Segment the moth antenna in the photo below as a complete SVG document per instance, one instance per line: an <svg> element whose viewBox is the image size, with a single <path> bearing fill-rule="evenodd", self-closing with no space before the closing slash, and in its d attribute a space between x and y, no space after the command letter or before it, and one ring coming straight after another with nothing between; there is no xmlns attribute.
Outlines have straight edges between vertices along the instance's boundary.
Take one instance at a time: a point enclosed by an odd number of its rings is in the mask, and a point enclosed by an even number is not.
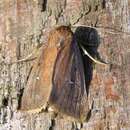
<svg viewBox="0 0 130 130"><path fill-rule="evenodd" d="M22 59L14 61L10 63L6 63L4 64L10 65L23 62L28 62L34 60L38 57L37 54L38 56L39 49L41 49L41 47L37 48L35 48L33 52L26 57ZM34 56L35 54L36 56Z"/></svg>
<svg viewBox="0 0 130 130"><path fill-rule="evenodd" d="M14 61L10 63L4 63L4 65L12 65L18 63L24 62L28 62L36 59L37 57L36 56L31 58L31 56L29 56L33 53L30 54L26 57L22 59Z"/></svg>
<svg viewBox="0 0 130 130"><path fill-rule="evenodd" d="M98 64L104 65L108 65L109 63L102 62L97 60L92 57L82 45L80 45L80 46L84 53L86 55L94 62Z"/></svg>
<svg viewBox="0 0 130 130"><path fill-rule="evenodd" d="M93 27L95 26L89 26L80 24L78 25L72 25L70 26L75 28L78 27L87 27L95 29L102 29L109 30L105 32L107 32L113 34L120 34L124 33L126 35L130 36L130 32L123 31L112 28L108 27L98 26Z"/></svg>
<svg viewBox="0 0 130 130"><path fill-rule="evenodd" d="M32 53L30 54L26 57L20 60L15 61L8 64L13 64L18 63L31 61L36 59L37 57L38 56L32 57L30 57L34 54Z"/></svg>

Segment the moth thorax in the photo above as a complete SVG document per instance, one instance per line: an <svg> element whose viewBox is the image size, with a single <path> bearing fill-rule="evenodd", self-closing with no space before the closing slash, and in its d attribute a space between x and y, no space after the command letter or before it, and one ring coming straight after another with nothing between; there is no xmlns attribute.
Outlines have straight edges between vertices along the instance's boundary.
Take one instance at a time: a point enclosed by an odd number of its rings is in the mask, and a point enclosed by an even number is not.
<svg viewBox="0 0 130 130"><path fill-rule="evenodd" d="M72 32L69 27L65 26L62 26L57 28L51 32L50 33L48 40L48 43L49 47L62 47L64 44L71 43L72 35L73 35Z"/></svg>

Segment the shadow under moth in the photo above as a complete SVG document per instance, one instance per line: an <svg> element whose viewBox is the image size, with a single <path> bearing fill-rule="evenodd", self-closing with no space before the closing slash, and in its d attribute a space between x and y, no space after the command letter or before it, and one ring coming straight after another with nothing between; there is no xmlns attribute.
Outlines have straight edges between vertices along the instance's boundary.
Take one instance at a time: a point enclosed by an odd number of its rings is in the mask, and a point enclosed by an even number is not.
<svg viewBox="0 0 130 130"><path fill-rule="evenodd" d="M84 69L83 60L80 49L81 49L77 42L73 33L69 27L65 26L60 26L50 32L47 44L47 46L42 48L41 54L40 54L39 58L36 59L34 64L26 86L23 93L21 100L20 110L27 111L34 111L43 108L44 105L47 104L60 112L79 120L85 120L89 112L88 97L86 88L85 73Z"/></svg>

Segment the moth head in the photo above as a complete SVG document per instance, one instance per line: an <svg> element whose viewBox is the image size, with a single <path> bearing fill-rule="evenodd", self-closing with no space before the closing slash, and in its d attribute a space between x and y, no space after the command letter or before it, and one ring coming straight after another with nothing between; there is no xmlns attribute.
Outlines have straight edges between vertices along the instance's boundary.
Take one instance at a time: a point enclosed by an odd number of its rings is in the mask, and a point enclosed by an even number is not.
<svg viewBox="0 0 130 130"><path fill-rule="evenodd" d="M58 27L50 32L48 40L48 47L52 48L56 48L59 49L67 45L67 44L71 44L72 36L73 34L71 30L68 26L61 26L59 27Z"/></svg>

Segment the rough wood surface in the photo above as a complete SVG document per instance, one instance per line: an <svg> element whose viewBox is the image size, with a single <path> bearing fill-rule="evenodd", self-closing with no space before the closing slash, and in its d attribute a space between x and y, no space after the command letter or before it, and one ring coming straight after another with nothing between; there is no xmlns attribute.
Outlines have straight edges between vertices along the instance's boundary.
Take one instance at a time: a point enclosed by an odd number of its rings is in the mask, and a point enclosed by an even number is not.
<svg viewBox="0 0 130 130"><path fill-rule="evenodd" d="M120 33L119 29L124 32L130 32L129 18L130 6L130 1L128 0L54 0L1 0L0 3L0 130L130 130L130 79L129 81L130 74L130 35L127 33ZM100 37L100 44L98 48L99 55L106 61L114 63L106 68L99 65L95 65L93 71L93 77L89 89L89 103L94 105L93 106L88 122L80 123L71 121L61 115L57 116L50 112L29 115L25 113L21 113L17 111L19 99L26 84L33 61L9 65L10 62L25 58L28 55L35 49L37 45L45 44L48 32L50 30L56 25L81 25L106 27L106 29L102 28L98 28L97 30Z"/></svg>

